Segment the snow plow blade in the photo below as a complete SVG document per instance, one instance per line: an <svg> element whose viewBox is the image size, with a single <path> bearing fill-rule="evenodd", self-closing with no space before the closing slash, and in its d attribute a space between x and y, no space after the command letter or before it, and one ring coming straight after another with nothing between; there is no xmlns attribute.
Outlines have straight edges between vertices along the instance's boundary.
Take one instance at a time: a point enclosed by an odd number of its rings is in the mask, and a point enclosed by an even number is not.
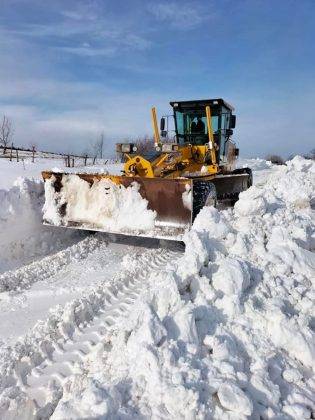
<svg viewBox="0 0 315 420"><path fill-rule="evenodd" d="M193 217L192 191L193 179L172 179L131 177L100 174L74 174L60 173L47 171L42 173L45 183L44 224L124 235L173 240L181 240L185 230L191 226Z"/></svg>

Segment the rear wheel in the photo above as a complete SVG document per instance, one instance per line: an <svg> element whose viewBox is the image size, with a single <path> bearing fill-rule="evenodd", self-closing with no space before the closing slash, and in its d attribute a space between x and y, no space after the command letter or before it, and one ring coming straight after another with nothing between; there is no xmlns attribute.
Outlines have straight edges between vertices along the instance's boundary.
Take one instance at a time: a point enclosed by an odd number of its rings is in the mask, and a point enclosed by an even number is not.
<svg viewBox="0 0 315 420"><path fill-rule="evenodd" d="M212 206L216 207L217 203L217 194L215 185L210 181L195 181L193 185L193 221L197 215L203 207L208 206Z"/></svg>

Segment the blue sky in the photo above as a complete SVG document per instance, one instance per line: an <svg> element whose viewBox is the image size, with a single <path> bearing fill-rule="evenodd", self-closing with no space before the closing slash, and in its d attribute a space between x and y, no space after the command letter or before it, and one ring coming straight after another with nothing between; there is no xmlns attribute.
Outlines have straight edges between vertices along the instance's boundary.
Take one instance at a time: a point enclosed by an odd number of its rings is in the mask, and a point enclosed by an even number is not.
<svg viewBox="0 0 315 420"><path fill-rule="evenodd" d="M0 20L0 52L1 56L0 77L0 114L10 115L15 127L15 142L26 145L36 143L40 148L81 153L85 152L100 134L104 131L108 156L112 151L112 142L118 139L129 139L151 133L150 106L157 105L159 115L167 113L169 100L222 97L236 107L237 121L234 138L239 145L243 156L263 156L269 153L278 153L286 157L292 153L305 153L315 146L313 130L315 94L315 1L270 0L138 1L104 0L82 1L2 0Z"/></svg>

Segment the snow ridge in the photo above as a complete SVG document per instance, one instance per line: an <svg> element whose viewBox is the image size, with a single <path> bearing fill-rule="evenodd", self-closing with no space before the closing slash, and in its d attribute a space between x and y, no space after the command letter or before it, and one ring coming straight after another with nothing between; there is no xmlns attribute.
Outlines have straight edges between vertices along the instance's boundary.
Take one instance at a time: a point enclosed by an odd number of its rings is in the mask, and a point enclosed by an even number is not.
<svg viewBox="0 0 315 420"><path fill-rule="evenodd" d="M32 263L15 270L8 271L0 275L0 292L9 291L22 291L31 286L34 282L43 280L53 275L71 262L84 259L88 254L101 246L104 241L97 235L93 237L88 237L69 247L64 250L52 255L50 255Z"/></svg>

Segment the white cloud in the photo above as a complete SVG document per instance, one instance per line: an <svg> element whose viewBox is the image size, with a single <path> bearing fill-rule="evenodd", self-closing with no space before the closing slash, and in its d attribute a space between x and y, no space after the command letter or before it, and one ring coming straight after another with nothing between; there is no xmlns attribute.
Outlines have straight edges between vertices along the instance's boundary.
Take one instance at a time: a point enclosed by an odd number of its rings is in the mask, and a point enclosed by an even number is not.
<svg viewBox="0 0 315 420"><path fill-rule="evenodd" d="M117 48L110 47L104 48L97 48L99 47L93 48L93 47L89 45L84 45L86 46L70 47L61 47L57 49L60 50L60 51L80 56L92 57L103 56L109 57L114 56L117 51Z"/></svg>
<svg viewBox="0 0 315 420"><path fill-rule="evenodd" d="M60 11L60 19L44 24L25 23L15 28L0 28L3 34L11 37L16 37L31 43L41 42L46 41L46 48L59 49L66 53L92 57L95 56L112 56L121 52L137 50L142 51L151 47L152 43L139 29L136 25L131 25L127 22L115 19L115 22L103 13L98 14L81 11L80 9L69 12Z"/></svg>
<svg viewBox="0 0 315 420"><path fill-rule="evenodd" d="M164 21L168 23L177 29L185 30L194 28L198 26L203 22L208 19L209 19L210 15L205 9L194 2L187 3L179 2L162 2L158 3L151 4L150 11L159 21Z"/></svg>
<svg viewBox="0 0 315 420"><path fill-rule="evenodd" d="M0 104L0 115L7 114L12 120L15 128L14 139L15 144L28 145L35 142L41 149L64 152L80 153L87 149L103 131L108 141L106 154L111 156L114 152L114 142L118 139L129 139L152 133L150 110L153 102L162 114L168 106L168 96L159 96L150 91L143 91L136 94L119 94L99 84L64 83L52 80L43 80L39 81L33 80L25 80L23 85L12 87L12 93L9 86L4 94L11 99L10 104ZM43 101L35 105L18 105L33 96ZM41 97L36 95L41 91Z"/></svg>

